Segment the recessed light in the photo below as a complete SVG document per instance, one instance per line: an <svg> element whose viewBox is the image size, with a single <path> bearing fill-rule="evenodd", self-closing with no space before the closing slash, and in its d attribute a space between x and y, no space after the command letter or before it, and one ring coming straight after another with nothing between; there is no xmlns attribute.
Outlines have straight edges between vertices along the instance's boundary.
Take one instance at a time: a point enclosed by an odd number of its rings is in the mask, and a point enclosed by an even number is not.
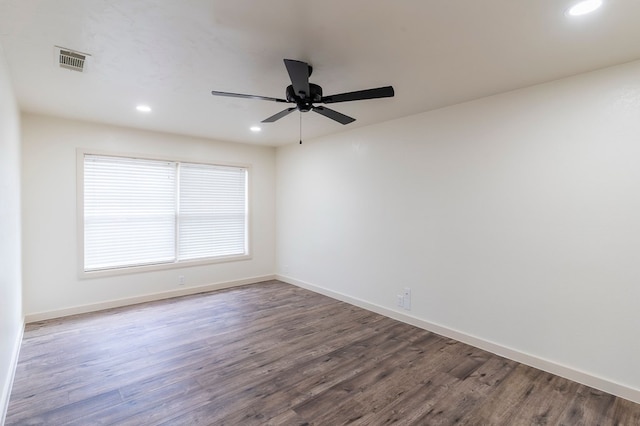
<svg viewBox="0 0 640 426"><path fill-rule="evenodd" d="M151 107L147 105L138 105L136 108L136 110L140 112L144 112L146 113L151 112Z"/></svg>
<svg viewBox="0 0 640 426"><path fill-rule="evenodd" d="M252 132L259 132L261 131L261 127L257 126L254 126L250 127L250 129Z"/></svg>
<svg viewBox="0 0 640 426"><path fill-rule="evenodd" d="M566 15L571 16L580 16L591 13L601 7L603 3L603 0L584 0L571 7L566 11Z"/></svg>

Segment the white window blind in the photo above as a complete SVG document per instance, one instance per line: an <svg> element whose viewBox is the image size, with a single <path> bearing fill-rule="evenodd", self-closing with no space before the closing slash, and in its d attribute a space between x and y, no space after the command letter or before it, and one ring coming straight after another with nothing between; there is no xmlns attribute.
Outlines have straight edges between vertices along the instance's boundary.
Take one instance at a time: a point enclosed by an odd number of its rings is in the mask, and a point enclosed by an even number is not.
<svg viewBox="0 0 640 426"><path fill-rule="evenodd" d="M242 168L84 154L83 198L84 218L84 268L85 272L158 264L166 264L199 259L247 255L247 169Z"/></svg>
<svg viewBox="0 0 640 426"><path fill-rule="evenodd" d="M175 248L176 164L169 162L86 155L84 167L84 254L86 271L124 267L166 262L175 260Z"/></svg>
<svg viewBox="0 0 640 426"><path fill-rule="evenodd" d="M211 257L240 255L245 254L246 241L246 169L241 168L183 163L180 166L180 175L178 245L179 260L185 260Z"/></svg>

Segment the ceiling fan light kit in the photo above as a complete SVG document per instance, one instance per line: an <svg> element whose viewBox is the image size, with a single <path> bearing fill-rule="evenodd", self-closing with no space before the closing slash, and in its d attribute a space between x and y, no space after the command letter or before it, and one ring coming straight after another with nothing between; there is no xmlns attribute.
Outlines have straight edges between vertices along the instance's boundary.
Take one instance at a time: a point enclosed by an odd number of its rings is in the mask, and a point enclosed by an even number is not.
<svg viewBox="0 0 640 426"><path fill-rule="evenodd" d="M355 121L355 119L332 109L322 106L315 106L316 103L326 104L344 102L391 97L395 96L393 86L388 86L338 94L323 97L323 91L321 86L309 82L309 78L312 73L313 69L307 62L288 59L283 59L292 84L285 89L285 99L217 91L212 91L211 95L263 100L284 103L295 104L296 106L285 109L261 121L265 123L274 122L288 115L295 110L302 112L312 111L345 125Z"/></svg>

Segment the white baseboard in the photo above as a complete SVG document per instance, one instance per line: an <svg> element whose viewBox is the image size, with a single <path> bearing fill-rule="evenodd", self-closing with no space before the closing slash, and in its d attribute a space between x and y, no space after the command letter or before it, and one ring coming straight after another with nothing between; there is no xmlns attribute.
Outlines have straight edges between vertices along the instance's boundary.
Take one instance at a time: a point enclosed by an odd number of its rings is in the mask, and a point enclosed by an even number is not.
<svg viewBox="0 0 640 426"><path fill-rule="evenodd" d="M25 322L24 320L17 336L12 349L12 355L9 367L9 372L6 383L2 383L2 391L0 394L0 425L4 425L8 410L10 397L19 357L20 350L25 328Z"/></svg>
<svg viewBox="0 0 640 426"><path fill-rule="evenodd" d="M162 292L137 296L129 298L117 299L91 304L72 307L58 310L27 314L25 319L26 323L29 323L73 315L86 313L159 300L188 295L202 293L256 283L275 279L275 275L263 275L265 276L252 277L244 279L210 284L200 286L188 287Z"/></svg>
<svg viewBox="0 0 640 426"><path fill-rule="evenodd" d="M276 279L342 301L423 329L470 345L523 364L548 372L634 402L640 404L640 390L546 359L542 358L453 329L437 324L360 299L311 284L288 276L276 275Z"/></svg>

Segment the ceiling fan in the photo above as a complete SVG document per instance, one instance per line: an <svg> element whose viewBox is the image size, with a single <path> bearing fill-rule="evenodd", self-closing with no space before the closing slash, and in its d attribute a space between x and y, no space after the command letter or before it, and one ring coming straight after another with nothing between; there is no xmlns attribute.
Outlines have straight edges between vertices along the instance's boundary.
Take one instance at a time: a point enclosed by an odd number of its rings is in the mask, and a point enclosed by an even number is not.
<svg viewBox="0 0 640 426"><path fill-rule="evenodd" d="M355 119L339 112L323 106L315 106L314 103L327 104L390 97L394 97L394 90L392 86L388 86L326 96L324 96L321 86L308 82L313 70L312 66L302 61L284 59L284 63L289 75L292 84L287 87L285 93L286 99L268 97L216 91L211 91L212 95L242 98L258 99L283 103L297 104L261 121L265 123L275 122L296 110L303 112L313 111L345 125L355 121Z"/></svg>

